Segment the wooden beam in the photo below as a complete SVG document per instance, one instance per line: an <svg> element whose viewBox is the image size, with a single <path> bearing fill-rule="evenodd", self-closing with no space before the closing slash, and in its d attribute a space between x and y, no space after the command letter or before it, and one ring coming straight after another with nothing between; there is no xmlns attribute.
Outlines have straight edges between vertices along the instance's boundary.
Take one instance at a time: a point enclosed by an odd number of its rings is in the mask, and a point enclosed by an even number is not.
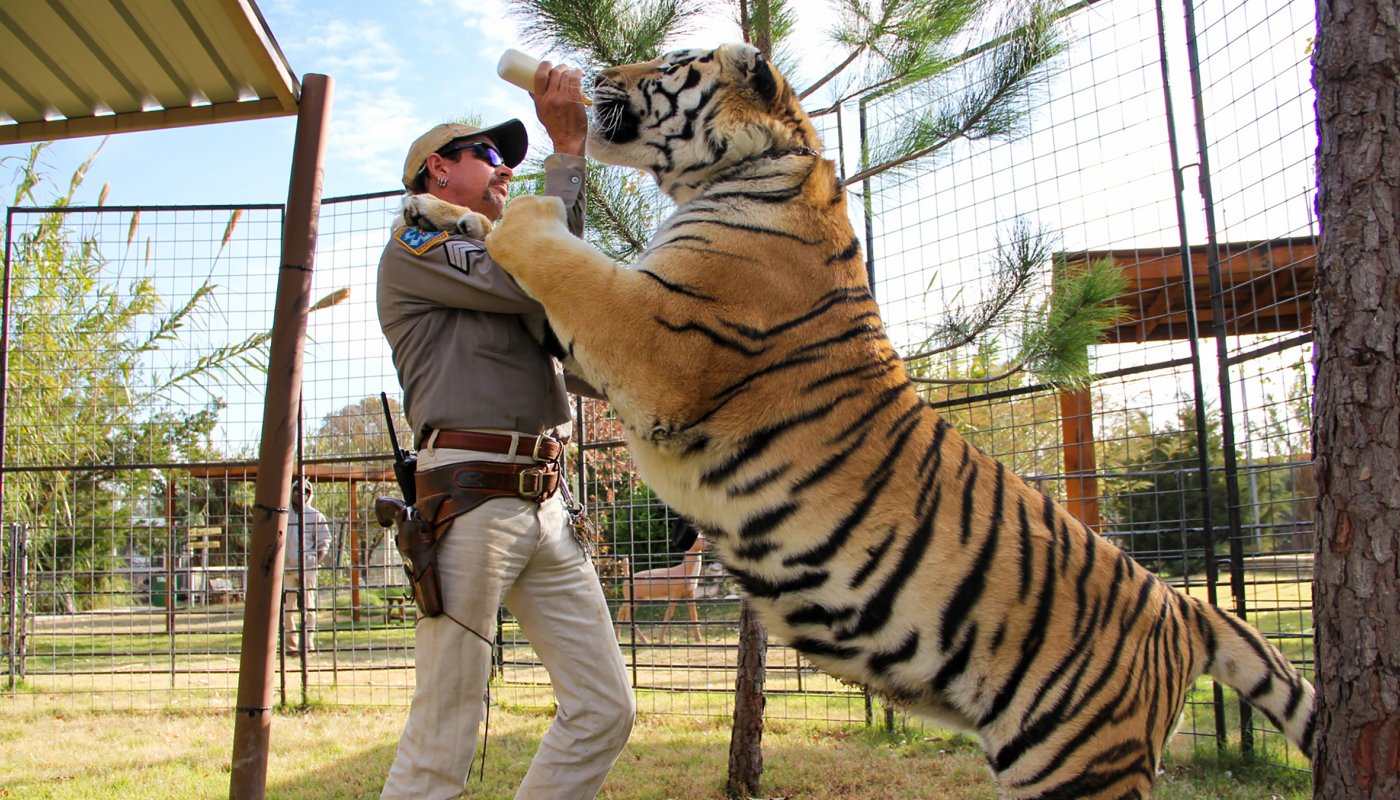
<svg viewBox="0 0 1400 800"><path fill-rule="evenodd" d="M1099 530L1101 523L1096 468L1095 442L1092 423L1092 401L1089 389L1071 392L1062 392L1059 397L1061 412L1062 442L1067 504L1068 511L1092 530Z"/></svg>

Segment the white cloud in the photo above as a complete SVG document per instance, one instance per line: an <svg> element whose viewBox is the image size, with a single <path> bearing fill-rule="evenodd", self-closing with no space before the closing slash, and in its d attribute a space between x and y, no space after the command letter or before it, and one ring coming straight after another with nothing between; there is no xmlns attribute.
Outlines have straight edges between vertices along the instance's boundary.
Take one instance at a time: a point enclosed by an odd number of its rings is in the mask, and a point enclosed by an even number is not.
<svg viewBox="0 0 1400 800"><path fill-rule="evenodd" d="M404 155L410 142L438 120L426 117L417 105L391 87L375 91L360 89L337 90L332 102L330 133L327 145L327 175L360 191L398 188Z"/></svg>
<svg viewBox="0 0 1400 800"><path fill-rule="evenodd" d="M520 47L519 35L507 3L502 0L424 0L425 4L434 9L434 13L444 21L455 19L470 37L463 41L463 52L470 52L494 63L504 49L511 47ZM450 23L442 25L447 36L451 36L454 27Z"/></svg>
<svg viewBox="0 0 1400 800"><path fill-rule="evenodd" d="M408 58L400 54L383 26L377 23L351 21L336 19L324 24L317 33L310 36L303 43L312 56L318 68L331 75L385 81L398 79L409 62Z"/></svg>

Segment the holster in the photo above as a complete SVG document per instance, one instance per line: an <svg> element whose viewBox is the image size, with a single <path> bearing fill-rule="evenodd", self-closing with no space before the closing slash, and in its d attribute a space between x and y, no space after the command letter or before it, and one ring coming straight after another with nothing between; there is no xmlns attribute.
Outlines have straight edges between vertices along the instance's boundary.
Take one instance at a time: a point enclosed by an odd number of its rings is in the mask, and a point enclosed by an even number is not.
<svg viewBox="0 0 1400 800"><path fill-rule="evenodd" d="M435 525L426 519L416 506L409 506L397 498L381 497L375 500L375 515L382 527L396 526L395 544L402 558L404 571L409 579L414 599L421 614L430 617L439 616L443 611L441 585L436 563L437 547L441 533L446 531L446 526Z"/></svg>
<svg viewBox="0 0 1400 800"><path fill-rule="evenodd" d="M441 577L437 565L438 547L456 518L494 497L516 497L542 503L559 489L559 468L553 463L520 464L492 462L466 462L418 472L416 476L417 503L411 506L396 498L380 497L375 502L376 517L382 527L397 526L395 542L411 585L415 601L422 616L434 617L443 613Z"/></svg>

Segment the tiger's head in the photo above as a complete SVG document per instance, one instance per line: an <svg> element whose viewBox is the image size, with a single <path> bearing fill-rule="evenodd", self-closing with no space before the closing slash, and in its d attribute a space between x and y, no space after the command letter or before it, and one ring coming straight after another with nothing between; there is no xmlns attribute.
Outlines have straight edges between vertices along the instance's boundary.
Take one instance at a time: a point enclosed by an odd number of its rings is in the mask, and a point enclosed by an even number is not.
<svg viewBox="0 0 1400 800"><path fill-rule="evenodd" d="M821 147L818 135L786 80L755 47L744 44L727 44L713 50L692 49L673 52L653 61L610 68L597 75L594 94L595 114L589 132L588 153L604 163L640 168L653 174L662 190L680 203L727 169L753 157L805 148L819 153Z"/></svg>

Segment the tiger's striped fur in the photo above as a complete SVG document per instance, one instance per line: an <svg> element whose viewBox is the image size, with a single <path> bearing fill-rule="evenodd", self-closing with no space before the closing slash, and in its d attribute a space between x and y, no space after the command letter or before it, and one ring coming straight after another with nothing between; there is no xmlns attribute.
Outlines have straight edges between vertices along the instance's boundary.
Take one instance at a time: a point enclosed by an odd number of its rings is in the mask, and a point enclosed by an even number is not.
<svg viewBox="0 0 1400 800"><path fill-rule="evenodd" d="M1171 588L959 435L920 399L883 330L832 162L820 158L818 137L786 82L752 47L729 45L605 71L597 79L589 151L595 158L650 171L678 205L633 269L622 269L566 231L561 203L551 198L518 198L488 240L489 252L540 302L582 376L607 394L622 419L638 470L668 504L712 532L718 557L743 586L771 633L836 677L865 686L912 711L976 732L1004 797L1015 798L1145 798L1194 678L1206 671L1237 689L1307 754L1312 734L1313 690L1281 653L1239 620Z"/></svg>

